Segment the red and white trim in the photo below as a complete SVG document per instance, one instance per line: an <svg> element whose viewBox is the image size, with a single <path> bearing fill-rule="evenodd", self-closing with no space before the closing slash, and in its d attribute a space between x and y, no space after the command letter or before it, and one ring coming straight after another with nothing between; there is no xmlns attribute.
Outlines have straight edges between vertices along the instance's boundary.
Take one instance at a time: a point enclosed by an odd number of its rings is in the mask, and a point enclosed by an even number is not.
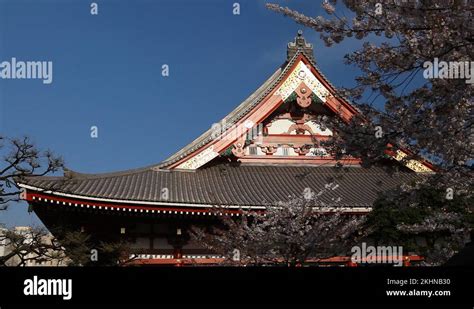
<svg viewBox="0 0 474 309"><path fill-rule="evenodd" d="M265 211L266 207L262 206L233 205L219 206L207 204L197 204L139 201L130 201L88 197L63 193L61 192L49 191L39 188L23 184L17 184L21 187L27 190L24 196L26 201L33 202L35 201L82 209L108 211L115 211L125 213L155 215L159 214L172 215L216 216L241 216L245 210ZM326 212L339 211L345 213L365 214L371 211L371 207L327 207L320 210ZM315 208L316 211L320 209Z"/></svg>

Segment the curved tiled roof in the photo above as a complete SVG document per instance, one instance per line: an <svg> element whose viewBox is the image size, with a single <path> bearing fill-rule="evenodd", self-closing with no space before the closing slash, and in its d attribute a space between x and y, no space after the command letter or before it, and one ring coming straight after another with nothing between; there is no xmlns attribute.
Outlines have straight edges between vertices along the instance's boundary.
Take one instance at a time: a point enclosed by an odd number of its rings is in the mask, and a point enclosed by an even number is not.
<svg viewBox="0 0 474 309"><path fill-rule="evenodd" d="M227 126L221 129L225 130L232 126L245 116L267 96L282 80L289 72L299 55L304 55L309 62L327 84L334 89L336 88L324 75L319 69L316 64L312 52L312 45L309 50L303 38L299 36L302 34L299 31L298 36L295 40L302 38L303 44L294 46L292 51L288 50L288 58L286 62L252 94L224 118L219 123L224 124ZM168 158L154 167L158 169L165 168L173 164L196 151L213 140L212 127L196 139ZM336 92L335 94L360 113L359 109L353 105L345 98L340 96Z"/></svg>
<svg viewBox="0 0 474 309"><path fill-rule="evenodd" d="M224 130L233 125L252 109L256 105L272 90L274 86L280 79L284 70L280 68L268 79L253 93L218 123L223 124L227 126L222 128ZM160 168L165 167L174 163L212 141L212 127L193 141L155 167Z"/></svg>
<svg viewBox="0 0 474 309"><path fill-rule="evenodd" d="M192 172L177 170L163 170L143 169L126 172L97 175L73 174L68 177L41 177L24 179L21 184L40 189L78 196L83 199L98 198L126 201L160 202L210 205L257 206L264 206L288 200L295 196L301 196L306 188L318 193L327 184L332 182L339 187L324 193L321 197L321 201L333 206L356 207L371 207L379 192L394 188L405 182L420 179L421 175L407 171L392 173L381 167L364 168L360 167L342 168L328 167L260 165L246 165L234 166L221 164L202 168ZM168 199L162 198L162 189L167 187L169 194Z"/></svg>

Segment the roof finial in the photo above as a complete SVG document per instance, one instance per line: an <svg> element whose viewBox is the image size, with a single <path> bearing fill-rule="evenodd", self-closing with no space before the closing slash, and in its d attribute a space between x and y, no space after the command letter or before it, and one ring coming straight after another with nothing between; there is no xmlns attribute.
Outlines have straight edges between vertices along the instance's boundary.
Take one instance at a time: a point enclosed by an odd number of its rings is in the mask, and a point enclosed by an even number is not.
<svg viewBox="0 0 474 309"><path fill-rule="evenodd" d="M309 43L305 43L307 42L303 36L303 32L300 28L300 30L298 30L297 35L295 38L293 42L288 43L287 52L287 61L290 61L297 52L299 51L305 54L311 61L315 61L313 53L313 45Z"/></svg>

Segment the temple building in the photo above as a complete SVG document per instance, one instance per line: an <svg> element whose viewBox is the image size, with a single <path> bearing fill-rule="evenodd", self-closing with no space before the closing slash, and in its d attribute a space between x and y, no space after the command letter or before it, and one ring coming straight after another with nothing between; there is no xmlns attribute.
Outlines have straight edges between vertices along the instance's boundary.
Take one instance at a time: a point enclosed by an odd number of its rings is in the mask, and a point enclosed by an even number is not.
<svg viewBox="0 0 474 309"><path fill-rule="evenodd" d="M401 166L396 173L390 173L382 166L362 167L360 158L349 157L337 158L323 144L336 134L319 122L320 117L337 117L346 122L361 111L337 94L335 88L317 67L312 45L306 42L300 30L295 39L287 45L287 57L282 65L253 93L218 123L164 161L153 166L111 173L97 174L83 174L66 169L62 177L33 177L22 180L18 185L24 189L23 197L46 226L52 230L58 226L82 230L100 239L116 239L125 238L133 243L133 249L143 261L190 259L198 264L201 259L216 258L211 254L190 241L187 232L190 225L212 225L219 221L219 216L240 216L243 210L259 210L302 194L308 188L315 192L319 191L329 182L337 184L337 189L321 196L321 201L329 207L339 207L340 211L364 214L369 213L378 193L395 187L433 172L433 167L427 162L403 159L408 153L399 150L388 157L387 164ZM342 162L345 169L336 167Z"/></svg>

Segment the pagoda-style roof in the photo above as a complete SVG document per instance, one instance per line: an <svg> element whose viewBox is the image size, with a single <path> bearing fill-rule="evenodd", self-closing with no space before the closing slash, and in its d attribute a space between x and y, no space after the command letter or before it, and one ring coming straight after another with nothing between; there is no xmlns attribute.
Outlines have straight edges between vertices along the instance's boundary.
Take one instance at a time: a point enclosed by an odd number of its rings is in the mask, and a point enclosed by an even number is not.
<svg viewBox="0 0 474 309"><path fill-rule="evenodd" d="M287 50L287 60L254 92L218 123L225 124L224 133L227 129L237 125L247 115L252 111L273 92L275 92L288 77L298 63L302 61L313 70L319 80L323 83L325 88L329 89L333 97L337 97L338 103L342 104L353 113L359 112L359 110L347 100L336 95L335 88L319 69L315 62L312 44L307 43L300 30L295 38L293 42L288 43ZM216 139L211 128L184 147L156 166L156 168L168 168L174 164L200 150Z"/></svg>
<svg viewBox="0 0 474 309"><path fill-rule="evenodd" d="M266 97L266 96L275 86L281 79L287 65L284 65L273 73L271 77L266 80L260 87L225 117L219 123L225 123L230 127L236 123ZM158 168L165 168L201 148L213 140L212 127L200 136L184 147L156 166Z"/></svg>
<svg viewBox="0 0 474 309"><path fill-rule="evenodd" d="M284 202L296 197L301 197L307 188L316 194L323 189L319 200L331 207L350 207L367 209L371 207L379 192L392 189L405 182L420 179L423 175L414 173L404 168L393 173L381 167L357 168L262 165L249 165L233 166L224 163L199 169L193 172L178 170L167 171L148 168L116 173L88 175L84 174L68 174L69 177L30 177L22 186L33 192L44 193L56 197L63 197L86 201L97 202L138 204L148 206L154 205L199 207L224 206L239 208L259 207L269 205L275 205L280 201ZM167 195L163 195L164 188L168 189Z"/></svg>
<svg viewBox="0 0 474 309"><path fill-rule="evenodd" d="M106 209L119 209L133 211L162 211L166 208L187 213L191 210L220 206L236 208L262 208L300 196L308 189L317 193L331 183L338 188L321 195L320 200L329 206L349 208L355 211L369 211L379 192L395 188L403 183L419 179L423 176L414 172L432 172L432 167L428 164L414 160L403 161L408 153L401 151L387 154L394 159L385 166L362 168L359 158L345 157L342 161L351 168L337 168L339 160L321 146L320 141L329 140L333 133L321 127L316 120L318 115L331 115L347 122L360 111L337 93L336 89L318 69L314 60L312 45L307 44L300 31L294 41L288 44L286 62L252 94L221 121L221 134L216 136L213 127L160 164L144 168L114 173L92 175L76 173L66 169L64 177L32 177L19 180L18 185L26 189L24 198L29 201L36 201L80 207ZM247 139L254 125L261 125L264 133L259 142ZM394 173L390 171L396 165L398 172Z"/></svg>

